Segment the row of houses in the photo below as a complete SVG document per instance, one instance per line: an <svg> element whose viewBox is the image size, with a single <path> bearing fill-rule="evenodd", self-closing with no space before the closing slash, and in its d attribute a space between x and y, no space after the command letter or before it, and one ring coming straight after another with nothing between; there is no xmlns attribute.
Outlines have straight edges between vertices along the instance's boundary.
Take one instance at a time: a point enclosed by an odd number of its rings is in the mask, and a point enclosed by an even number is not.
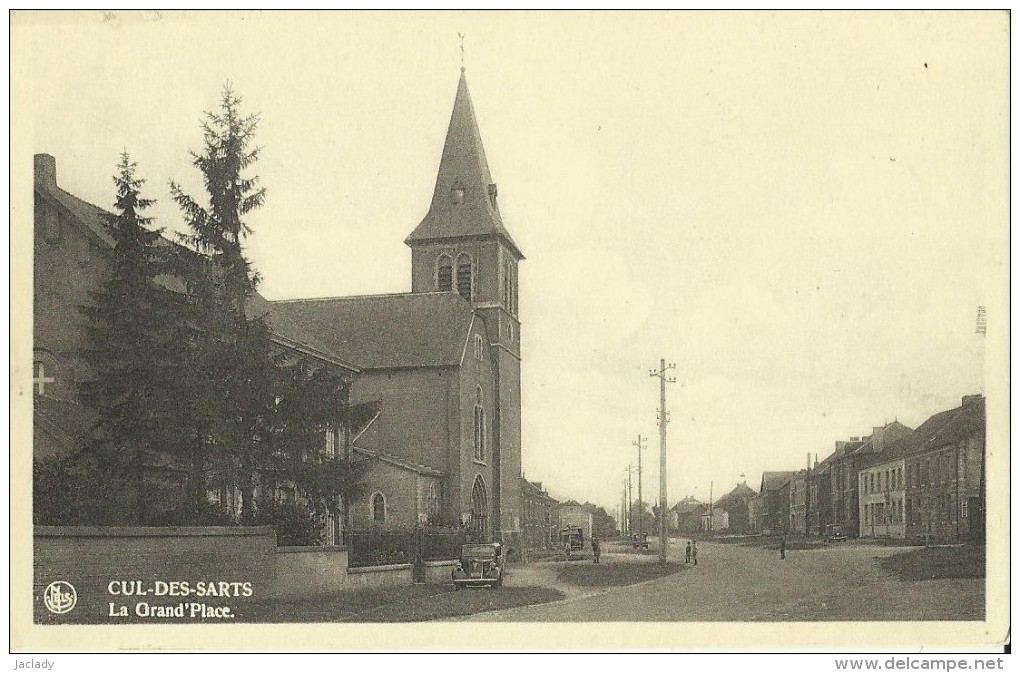
<svg viewBox="0 0 1020 673"><path fill-rule="evenodd" d="M687 496L673 506L669 512L669 526L672 531L690 535L699 532L724 532L734 534L748 534L752 532L749 515L750 503L758 494L743 481L730 491L713 502L705 503L692 496Z"/></svg>
<svg viewBox="0 0 1020 673"><path fill-rule="evenodd" d="M820 462L816 458L800 471L764 471L759 493L748 501L748 527L750 533L796 535L831 535L841 533L849 537L877 538L882 537L931 541L959 541L983 539L985 528L984 506L985 478L985 398L980 395L963 396L960 406L934 414L914 430L897 421L873 428L870 435L836 441L833 452Z"/></svg>
<svg viewBox="0 0 1020 673"><path fill-rule="evenodd" d="M602 507L589 502L580 503L575 500L559 501L551 496L541 483L529 481L522 476L521 487L523 508L522 537L528 549L541 549L560 548L560 532L568 525L581 525L585 530L586 539L596 535L602 539L618 534L618 524Z"/></svg>

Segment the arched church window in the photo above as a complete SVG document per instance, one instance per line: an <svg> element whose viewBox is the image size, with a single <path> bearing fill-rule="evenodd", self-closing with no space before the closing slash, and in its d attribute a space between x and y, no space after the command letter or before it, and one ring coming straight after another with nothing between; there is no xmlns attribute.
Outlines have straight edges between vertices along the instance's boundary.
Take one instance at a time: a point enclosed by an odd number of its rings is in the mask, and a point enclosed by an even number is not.
<svg viewBox="0 0 1020 673"><path fill-rule="evenodd" d="M446 255L441 255L437 264L437 286L439 291L452 291L452 278L453 272L452 265L452 261L450 257Z"/></svg>
<svg viewBox="0 0 1020 673"><path fill-rule="evenodd" d="M483 399L480 385L476 390L476 403L474 407L474 458L478 461L485 461L485 441L486 437L485 430L485 413L482 405Z"/></svg>
<svg viewBox="0 0 1020 673"><path fill-rule="evenodd" d="M472 298L472 262L471 257L464 253L458 257L457 264L457 291L461 296L470 301Z"/></svg>
<svg viewBox="0 0 1020 673"><path fill-rule="evenodd" d="M380 492L375 492L371 497L371 518L374 523L385 523L386 515L386 507L384 495Z"/></svg>
<svg viewBox="0 0 1020 673"><path fill-rule="evenodd" d="M436 484L432 483L429 487L429 490L427 500L427 505L426 510L429 523L433 523L437 521L439 516L439 499Z"/></svg>

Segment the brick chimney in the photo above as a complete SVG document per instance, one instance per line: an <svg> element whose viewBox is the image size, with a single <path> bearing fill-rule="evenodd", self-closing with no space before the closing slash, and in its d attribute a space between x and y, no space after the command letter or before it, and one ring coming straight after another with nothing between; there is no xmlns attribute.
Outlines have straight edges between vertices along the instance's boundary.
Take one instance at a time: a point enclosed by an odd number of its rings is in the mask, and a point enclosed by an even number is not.
<svg viewBox="0 0 1020 673"><path fill-rule="evenodd" d="M51 155L42 153L34 155L34 183L38 185L43 185L56 186L56 159Z"/></svg>
<svg viewBox="0 0 1020 673"><path fill-rule="evenodd" d="M972 395L966 395L962 397L961 406L967 406L967 405L978 401L982 399L982 394L974 394Z"/></svg>

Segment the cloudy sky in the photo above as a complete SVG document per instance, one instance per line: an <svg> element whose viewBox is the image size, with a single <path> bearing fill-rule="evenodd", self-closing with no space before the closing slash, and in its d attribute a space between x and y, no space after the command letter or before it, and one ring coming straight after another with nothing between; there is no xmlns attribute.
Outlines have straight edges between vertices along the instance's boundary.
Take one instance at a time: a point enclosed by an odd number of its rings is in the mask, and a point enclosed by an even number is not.
<svg viewBox="0 0 1020 673"><path fill-rule="evenodd" d="M525 472L559 496L616 506L636 435L651 436L645 490L658 490L657 381L647 375L661 358L677 363L677 385L669 386L669 499L729 491L742 475L756 487L762 470L800 468L809 454L828 455L834 442L897 418L911 427L983 387L983 341L973 333L976 306L990 305L990 331L1000 319L1008 264L1008 16L1003 13L700 13L660 14L143 14L15 15L12 60L14 129L31 139L19 168L28 169L32 151L54 154L62 187L103 207L113 203L110 176L123 147L137 160L162 226L179 229L181 218L168 199L169 178L200 192L187 152L200 146L199 122L227 79L261 117L259 173L270 193L247 249L264 278L262 292L271 299L408 291L410 251L401 243L428 208L459 73L458 31L465 33L467 75L505 222L527 257L521 269Z"/></svg>

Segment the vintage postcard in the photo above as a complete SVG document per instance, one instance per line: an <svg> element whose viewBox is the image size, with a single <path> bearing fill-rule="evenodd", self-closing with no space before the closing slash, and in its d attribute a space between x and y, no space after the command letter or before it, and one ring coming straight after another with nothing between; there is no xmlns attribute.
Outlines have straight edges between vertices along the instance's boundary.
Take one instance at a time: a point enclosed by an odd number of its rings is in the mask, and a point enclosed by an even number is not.
<svg viewBox="0 0 1020 673"><path fill-rule="evenodd" d="M14 651L487 649L994 648L1009 642L1009 12L203 12L116 11L11 13L11 213L12 269L11 620Z"/></svg>

